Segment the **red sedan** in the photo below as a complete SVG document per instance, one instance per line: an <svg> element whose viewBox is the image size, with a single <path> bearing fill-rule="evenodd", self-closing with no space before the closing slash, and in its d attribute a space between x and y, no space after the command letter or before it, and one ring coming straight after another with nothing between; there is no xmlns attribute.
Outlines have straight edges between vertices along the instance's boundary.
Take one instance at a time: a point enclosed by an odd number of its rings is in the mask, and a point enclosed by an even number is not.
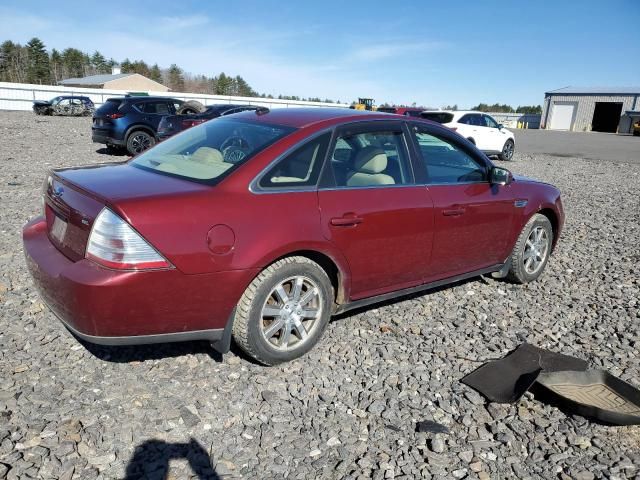
<svg viewBox="0 0 640 480"><path fill-rule="evenodd" d="M250 355L265 364L275 364L301 356L317 343L333 314L490 272L520 283L534 281L543 271L565 220L557 187L512 175L508 170L496 166L472 144L450 130L427 120L350 110L318 108L247 112L214 120L188 130L126 162L51 171L44 186L45 214L26 224L23 235L27 264L43 299L71 332L87 341L102 344L130 344L207 339L222 353L229 349L231 337Z"/></svg>

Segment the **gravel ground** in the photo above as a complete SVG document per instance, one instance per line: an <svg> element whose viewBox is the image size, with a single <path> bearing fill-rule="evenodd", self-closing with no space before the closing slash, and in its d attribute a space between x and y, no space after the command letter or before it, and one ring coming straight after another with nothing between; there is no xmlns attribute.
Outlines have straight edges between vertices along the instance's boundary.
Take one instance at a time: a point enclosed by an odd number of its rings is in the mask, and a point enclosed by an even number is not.
<svg viewBox="0 0 640 480"><path fill-rule="evenodd" d="M113 160L90 141L89 119L36 117L28 113L0 112L0 373L0 478L166 478L197 478L481 478L560 478L565 479L640 478L640 427L607 427L562 412L527 395L516 405L489 404L458 380L487 359L500 357L524 341L589 360L593 368L602 368L640 387L640 293L639 266L640 165L595 162L574 158L519 154L507 166L515 172L550 181L562 189L568 222L559 246L541 280L523 287L481 278L340 318L331 323L322 342L306 358L270 369L252 363L235 351L220 358L203 343L117 348L93 347L89 350L76 341L42 304L25 269L21 245L21 226L41 209L40 189L47 168ZM415 421L430 419L448 426L450 434L415 433Z"/></svg>

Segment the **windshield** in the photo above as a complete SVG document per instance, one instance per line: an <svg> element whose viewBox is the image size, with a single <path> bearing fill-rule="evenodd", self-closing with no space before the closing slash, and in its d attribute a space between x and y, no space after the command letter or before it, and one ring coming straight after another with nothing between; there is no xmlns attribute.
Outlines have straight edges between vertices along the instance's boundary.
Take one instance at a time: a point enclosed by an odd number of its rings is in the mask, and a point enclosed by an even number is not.
<svg viewBox="0 0 640 480"><path fill-rule="evenodd" d="M51 104L54 105L60 102L63 98L62 96L57 96L59 97L55 97L51 100L50 101Z"/></svg>
<svg viewBox="0 0 640 480"><path fill-rule="evenodd" d="M289 127L243 121L226 118L219 118L189 129L161 143L132 160L130 165L150 171L209 184L215 184L236 167L245 162L251 157L296 129Z"/></svg>

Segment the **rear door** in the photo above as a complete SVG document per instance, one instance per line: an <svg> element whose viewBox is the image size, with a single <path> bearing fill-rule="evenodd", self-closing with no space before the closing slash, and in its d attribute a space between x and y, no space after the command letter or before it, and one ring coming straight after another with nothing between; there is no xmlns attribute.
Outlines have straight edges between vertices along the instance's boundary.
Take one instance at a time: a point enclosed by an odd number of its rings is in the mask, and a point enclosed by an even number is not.
<svg viewBox="0 0 640 480"><path fill-rule="evenodd" d="M154 131L157 131L160 122L163 116L175 114L173 100L152 100L154 101L148 101L138 103L133 107L143 114L143 118L146 123L153 127Z"/></svg>
<svg viewBox="0 0 640 480"><path fill-rule="evenodd" d="M414 138L426 171L431 201L434 205L434 234L432 259L425 281L427 282L481 269L505 262L506 243L514 210L514 199L510 185L505 186L491 185L488 180L490 164L484 155L466 147L455 134L424 124L413 124Z"/></svg>
<svg viewBox="0 0 640 480"><path fill-rule="evenodd" d="M323 235L340 249L348 261L351 273L350 298L354 300L420 284L429 264L434 222L432 204L425 186L416 184L407 148L408 132L403 122L378 122L361 123L343 127L337 130L331 147L318 194Z"/></svg>

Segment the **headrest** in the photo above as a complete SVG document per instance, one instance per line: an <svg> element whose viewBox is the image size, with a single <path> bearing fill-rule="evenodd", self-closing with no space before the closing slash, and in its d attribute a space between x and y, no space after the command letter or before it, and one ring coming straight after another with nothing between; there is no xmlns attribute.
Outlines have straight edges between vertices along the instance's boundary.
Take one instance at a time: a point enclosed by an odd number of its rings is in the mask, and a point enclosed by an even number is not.
<svg viewBox="0 0 640 480"><path fill-rule="evenodd" d="M208 147L202 147L198 148L191 156L191 160L201 163L206 164L216 164L223 163L224 159L222 153L218 150L214 148Z"/></svg>
<svg viewBox="0 0 640 480"><path fill-rule="evenodd" d="M387 157L383 150L375 146L367 146L358 152L354 161L354 170L358 172L370 174L378 174L383 172L387 167Z"/></svg>

